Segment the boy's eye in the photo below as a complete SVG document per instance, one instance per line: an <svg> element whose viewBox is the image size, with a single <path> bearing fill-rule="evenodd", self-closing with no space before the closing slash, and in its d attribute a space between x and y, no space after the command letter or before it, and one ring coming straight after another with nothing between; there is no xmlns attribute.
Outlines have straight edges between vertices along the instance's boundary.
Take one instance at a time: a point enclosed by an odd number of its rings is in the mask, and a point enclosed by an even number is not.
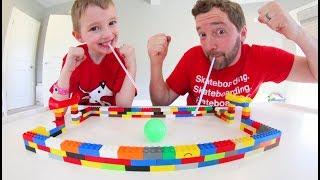
<svg viewBox="0 0 320 180"><path fill-rule="evenodd" d="M206 37L206 34L204 33L199 33L199 37L202 38Z"/></svg>
<svg viewBox="0 0 320 180"><path fill-rule="evenodd" d="M117 24L117 21L114 20L114 21L109 22L109 26L110 24L111 26Z"/></svg>
<svg viewBox="0 0 320 180"><path fill-rule="evenodd" d="M98 26L93 26L95 27L90 28L90 31L96 31L100 29Z"/></svg>

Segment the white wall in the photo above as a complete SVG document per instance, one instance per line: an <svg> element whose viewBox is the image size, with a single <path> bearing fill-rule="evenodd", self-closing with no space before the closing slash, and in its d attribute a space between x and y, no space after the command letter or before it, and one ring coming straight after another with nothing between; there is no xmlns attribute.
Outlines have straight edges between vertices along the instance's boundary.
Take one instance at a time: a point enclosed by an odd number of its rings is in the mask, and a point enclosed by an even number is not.
<svg viewBox="0 0 320 180"><path fill-rule="evenodd" d="M165 33L173 37L170 45L168 54L163 67L163 71L165 79L169 75L185 51L195 45L199 44L199 42L194 23L194 19L191 12L194 2L188 1L174 0L166 1L162 0L160 5L150 5L147 1L141 0L137 1L122 1L115 1L119 16L120 30L120 43L128 43L133 45L136 49L137 63L137 76L136 80L140 90L136 98L137 100L144 99L149 99L150 64L149 63L149 59L147 53L147 42L149 37L157 33Z"/></svg>

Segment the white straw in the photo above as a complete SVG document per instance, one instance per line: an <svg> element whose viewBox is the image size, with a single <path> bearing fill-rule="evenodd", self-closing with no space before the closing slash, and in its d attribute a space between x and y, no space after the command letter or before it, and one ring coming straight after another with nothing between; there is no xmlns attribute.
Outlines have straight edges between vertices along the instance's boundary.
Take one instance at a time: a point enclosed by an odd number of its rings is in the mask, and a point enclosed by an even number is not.
<svg viewBox="0 0 320 180"><path fill-rule="evenodd" d="M206 78L205 83L202 89L198 103L196 107L196 109L194 115L195 115L195 117L198 112L203 96L207 85L209 80L209 77L211 73L215 59L215 57L213 57L208 73Z"/></svg>
<svg viewBox="0 0 320 180"><path fill-rule="evenodd" d="M130 74L122 63L120 59L114 49L111 45L110 43L108 44L113 53L118 61L120 65L125 72L129 79L136 89L138 92L138 88L136 84Z"/></svg>

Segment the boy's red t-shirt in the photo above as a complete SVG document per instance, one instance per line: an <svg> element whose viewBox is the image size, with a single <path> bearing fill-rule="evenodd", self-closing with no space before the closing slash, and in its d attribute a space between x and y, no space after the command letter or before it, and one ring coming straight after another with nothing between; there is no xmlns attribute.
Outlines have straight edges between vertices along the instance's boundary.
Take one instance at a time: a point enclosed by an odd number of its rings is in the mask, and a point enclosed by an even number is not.
<svg viewBox="0 0 320 180"><path fill-rule="evenodd" d="M69 93L77 93L81 96L79 104L92 105L101 105L112 106L116 105L115 96L120 90L122 86L124 79L126 75L113 53L107 54L104 58L100 64L95 64L91 59L88 53L88 48L86 44L78 46L83 48L86 56L86 58L72 73L70 80ZM66 59L66 55L63 59L63 63L62 67L64 66ZM51 94L53 91L53 85L50 89ZM115 49L119 57L118 49ZM120 61L124 64L123 60Z"/></svg>
<svg viewBox="0 0 320 180"><path fill-rule="evenodd" d="M290 53L280 49L272 47L255 45L250 46L246 44L243 44L241 50L241 56L238 62L231 66L220 70L212 70L201 104L204 105L224 107L228 105L225 99L226 92L229 92L246 96L253 98L256 94L261 84L269 81L279 83L287 78L293 64L294 59L294 55ZM169 87L179 95L184 95L188 92L187 101L187 105L197 105L201 93L201 89L204 85L205 80L211 63L205 55L201 46L195 46L185 53L171 74L166 81Z"/></svg>

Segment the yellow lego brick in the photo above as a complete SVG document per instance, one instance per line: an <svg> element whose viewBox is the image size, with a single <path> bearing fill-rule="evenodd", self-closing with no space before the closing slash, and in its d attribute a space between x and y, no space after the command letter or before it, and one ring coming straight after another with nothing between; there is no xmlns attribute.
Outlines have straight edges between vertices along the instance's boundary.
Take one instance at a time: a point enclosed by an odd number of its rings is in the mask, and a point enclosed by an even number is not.
<svg viewBox="0 0 320 180"><path fill-rule="evenodd" d="M91 114L95 114L100 115L102 113L99 111L91 111Z"/></svg>
<svg viewBox="0 0 320 180"><path fill-rule="evenodd" d="M236 102L236 96L231 93L227 93L225 97L226 100Z"/></svg>
<svg viewBox="0 0 320 180"><path fill-rule="evenodd" d="M54 113L55 115L55 117L64 117L64 113Z"/></svg>
<svg viewBox="0 0 320 180"><path fill-rule="evenodd" d="M122 117L123 119L128 120L132 119L132 115L122 115Z"/></svg>
<svg viewBox="0 0 320 180"><path fill-rule="evenodd" d="M47 136L50 136L50 132L44 127L43 126L39 126L37 127L30 132L32 132L36 134Z"/></svg>
<svg viewBox="0 0 320 180"><path fill-rule="evenodd" d="M89 161L85 160L79 160L81 161L81 165L88 167L99 168L99 169L102 168L102 163Z"/></svg>
<svg viewBox="0 0 320 180"><path fill-rule="evenodd" d="M61 129L62 133L66 133L67 131L67 129L65 127Z"/></svg>
<svg viewBox="0 0 320 180"><path fill-rule="evenodd" d="M176 112L178 112L178 107L171 107L170 110L171 113Z"/></svg>
<svg viewBox="0 0 320 180"><path fill-rule="evenodd" d="M244 127L245 128L253 132L253 134L255 134L257 130L254 128L243 123L241 123L240 126L240 130L244 131Z"/></svg>
<svg viewBox="0 0 320 180"><path fill-rule="evenodd" d="M169 171L175 171L176 169L175 165L166 165L162 166L150 166L150 171L153 172Z"/></svg>
<svg viewBox="0 0 320 180"><path fill-rule="evenodd" d="M225 111L224 114L228 117L233 117L234 119L235 113L230 113L227 111Z"/></svg>
<svg viewBox="0 0 320 180"><path fill-rule="evenodd" d="M242 112L249 112L250 113L251 112L251 108L249 107L243 107L242 110Z"/></svg>
<svg viewBox="0 0 320 180"><path fill-rule="evenodd" d="M109 111L109 114L112 115L117 115L119 113L116 111Z"/></svg>
<svg viewBox="0 0 320 180"><path fill-rule="evenodd" d="M83 115L84 118L90 115L91 112L89 111L84 114Z"/></svg>
<svg viewBox="0 0 320 180"><path fill-rule="evenodd" d="M236 145L235 148L236 150L239 149L245 148L251 146L255 145L254 144L254 139L248 136L243 136L245 137L237 138L232 140L235 144Z"/></svg>
<svg viewBox="0 0 320 180"><path fill-rule="evenodd" d="M73 121L71 122L73 126L74 125L79 125L80 124L80 120L76 120L78 121Z"/></svg>
<svg viewBox="0 0 320 180"><path fill-rule="evenodd" d="M56 114L57 113L64 113L64 109L66 108L61 108L57 109L55 109L52 111Z"/></svg>
<svg viewBox="0 0 320 180"><path fill-rule="evenodd" d="M225 121L229 124L231 124L235 122L236 121L232 120L226 119Z"/></svg>
<svg viewBox="0 0 320 180"><path fill-rule="evenodd" d="M242 138L242 142L245 147L253 146L255 142L254 138L253 138L249 136L246 136Z"/></svg>
<svg viewBox="0 0 320 180"><path fill-rule="evenodd" d="M50 152L55 155L63 157L64 157L68 156L66 155L66 151L63 151L58 149L50 148Z"/></svg>
<svg viewBox="0 0 320 180"><path fill-rule="evenodd" d="M38 147L36 143L29 141L28 142L30 147L37 149L38 149Z"/></svg>
<svg viewBox="0 0 320 180"><path fill-rule="evenodd" d="M77 111L78 109L78 104L73 104L75 105L71 105L71 111Z"/></svg>
<svg viewBox="0 0 320 180"><path fill-rule="evenodd" d="M198 146L196 145L182 145L180 146L174 146L176 154L176 159L185 158L195 157L199 157L200 155L200 150Z"/></svg>
<svg viewBox="0 0 320 180"><path fill-rule="evenodd" d="M233 108L237 107L236 106L236 105L232 103L228 103L228 107Z"/></svg>

